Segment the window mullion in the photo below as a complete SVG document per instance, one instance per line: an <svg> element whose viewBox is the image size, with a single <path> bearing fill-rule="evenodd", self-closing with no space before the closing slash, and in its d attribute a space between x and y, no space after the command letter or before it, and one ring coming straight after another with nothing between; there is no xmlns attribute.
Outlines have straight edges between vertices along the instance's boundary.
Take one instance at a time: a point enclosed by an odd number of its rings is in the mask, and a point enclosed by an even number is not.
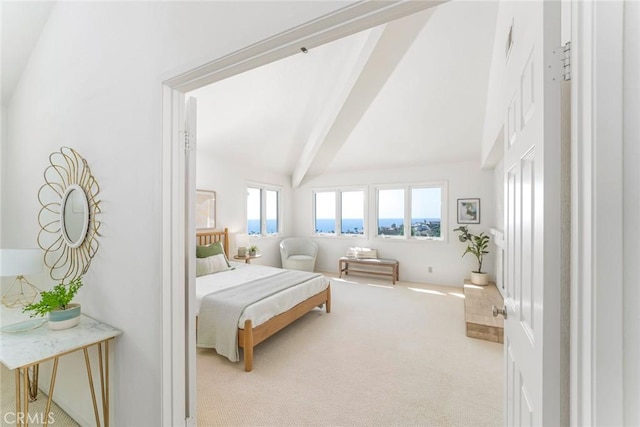
<svg viewBox="0 0 640 427"><path fill-rule="evenodd" d="M266 190L263 186L263 188L261 188L261 235L264 236L268 233L265 232L267 231L266 222Z"/></svg>
<svg viewBox="0 0 640 427"><path fill-rule="evenodd" d="M342 233L342 205L341 194L342 194L341 190L336 190L335 193L336 200L335 207L336 205L335 224L335 232L336 236L340 236Z"/></svg>
<svg viewBox="0 0 640 427"><path fill-rule="evenodd" d="M409 240L411 237L411 225L410 227L411 219L411 187L408 186L404 188L404 199L405 203L404 214L404 239Z"/></svg>

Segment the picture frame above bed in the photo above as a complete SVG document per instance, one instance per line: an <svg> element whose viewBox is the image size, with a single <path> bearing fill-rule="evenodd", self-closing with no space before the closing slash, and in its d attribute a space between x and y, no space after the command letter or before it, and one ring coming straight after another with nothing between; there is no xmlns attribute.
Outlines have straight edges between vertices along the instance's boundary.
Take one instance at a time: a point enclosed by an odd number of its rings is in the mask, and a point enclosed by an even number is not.
<svg viewBox="0 0 640 427"><path fill-rule="evenodd" d="M196 229L202 230L205 229L214 229L216 226L216 192L208 190L196 190Z"/></svg>

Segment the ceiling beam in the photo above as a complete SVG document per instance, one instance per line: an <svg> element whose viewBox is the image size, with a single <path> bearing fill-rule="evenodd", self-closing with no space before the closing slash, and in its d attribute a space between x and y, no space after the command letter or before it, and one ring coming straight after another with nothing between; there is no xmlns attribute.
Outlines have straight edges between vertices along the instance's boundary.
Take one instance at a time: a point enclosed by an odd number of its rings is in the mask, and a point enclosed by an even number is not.
<svg viewBox="0 0 640 427"><path fill-rule="evenodd" d="M406 53L424 27L433 12L429 11L412 15L400 21L389 22L382 30L372 34L367 41L355 66L351 77L340 91L336 91L335 101L327 105L326 113L319 119L304 148L300 159L292 175L292 185L295 189L301 184L306 176L321 174L336 155Z"/></svg>
<svg viewBox="0 0 640 427"><path fill-rule="evenodd" d="M295 169L292 174L292 188L299 186L326 139L342 108L358 80L383 33L385 27L381 26L372 29L363 46L347 77L342 85L334 90L331 97L327 101L322 115L318 117L300 156Z"/></svg>
<svg viewBox="0 0 640 427"><path fill-rule="evenodd" d="M163 83L175 89L185 93L292 55L299 54L301 46L311 49L324 44L417 12L434 7L450 0L397 0L393 1L358 1L325 16L257 43L167 80Z"/></svg>

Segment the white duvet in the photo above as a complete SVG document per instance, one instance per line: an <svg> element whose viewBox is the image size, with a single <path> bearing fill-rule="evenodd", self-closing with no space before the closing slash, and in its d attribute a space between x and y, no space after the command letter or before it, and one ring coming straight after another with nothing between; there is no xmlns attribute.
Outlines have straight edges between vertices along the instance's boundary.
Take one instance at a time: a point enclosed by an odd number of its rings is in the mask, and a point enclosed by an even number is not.
<svg viewBox="0 0 640 427"><path fill-rule="evenodd" d="M275 316L288 310L303 301L327 288L329 281L325 276L321 276L287 289L279 293L251 305L245 309L237 325L243 329L245 320L251 319L254 328ZM261 278L277 274L281 269L265 266L231 262L231 264L235 269L202 276L196 278L196 312L199 313L203 297L209 293Z"/></svg>

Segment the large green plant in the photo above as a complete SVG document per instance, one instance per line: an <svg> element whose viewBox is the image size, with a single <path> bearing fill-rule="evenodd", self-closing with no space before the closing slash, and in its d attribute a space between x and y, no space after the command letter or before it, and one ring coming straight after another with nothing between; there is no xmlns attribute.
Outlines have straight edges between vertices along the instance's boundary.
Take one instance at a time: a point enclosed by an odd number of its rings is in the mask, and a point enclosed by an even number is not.
<svg viewBox="0 0 640 427"><path fill-rule="evenodd" d="M467 226L461 226L453 230L460 233L459 240L464 243L468 241L468 245L462 256L464 257L467 253L473 254L476 258L478 262L478 270L474 273L482 273L482 269L483 257L490 252L487 250L490 239L490 237L481 232L478 236L470 233Z"/></svg>
<svg viewBox="0 0 640 427"><path fill-rule="evenodd" d="M54 286L53 290L40 292L41 299L38 302L30 304L24 307L23 312L31 312L30 317L43 316L51 311L58 309L65 310L76 294L82 285L82 277L78 277L66 284L61 283Z"/></svg>

